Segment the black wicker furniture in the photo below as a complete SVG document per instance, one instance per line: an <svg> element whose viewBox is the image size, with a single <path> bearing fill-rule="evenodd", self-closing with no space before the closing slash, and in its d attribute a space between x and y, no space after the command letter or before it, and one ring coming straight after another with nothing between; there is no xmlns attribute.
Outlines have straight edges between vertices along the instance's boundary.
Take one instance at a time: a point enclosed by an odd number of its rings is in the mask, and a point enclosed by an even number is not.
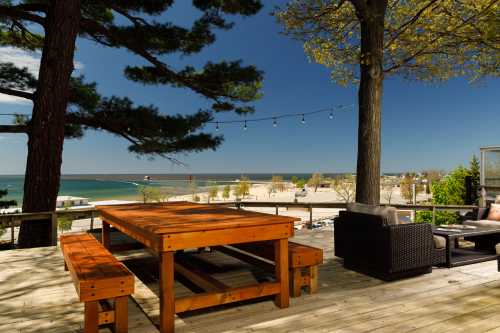
<svg viewBox="0 0 500 333"><path fill-rule="evenodd" d="M334 237L335 255L344 259L344 267L364 274L388 281L409 277L432 272L432 266L445 262L445 249L436 247L431 224L424 223L390 224L387 218L383 216L342 210L334 222Z"/></svg>
<svg viewBox="0 0 500 333"><path fill-rule="evenodd" d="M494 244L493 246L484 248L484 243L479 246L476 245L474 248L460 248L458 240L463 237L468 241L477 242L475 241L483 242L487 241L491 242L497 239L500 235L500 222L497 230L490 227L475 227L475 229L458 229L436 228L433 233L446 238L446 261L444 265L449 268L498 259Z"/></svg>
<svg viewBox="0 0 500 333"><path fill-rule="evenodd" d="M491 252L495 251L496 244L500 243L500 233L486 233L480 236L474 236L473 239L469 237L465 237L465 240L474 242L476 250L478 250ZM487 220L489 213L490 207L486 208L479 208L477 214L476 220L468 220L462 223L465 225L474 226L483 229L487 228L497 230L495 229L500 229L500 221Z"/></svg>

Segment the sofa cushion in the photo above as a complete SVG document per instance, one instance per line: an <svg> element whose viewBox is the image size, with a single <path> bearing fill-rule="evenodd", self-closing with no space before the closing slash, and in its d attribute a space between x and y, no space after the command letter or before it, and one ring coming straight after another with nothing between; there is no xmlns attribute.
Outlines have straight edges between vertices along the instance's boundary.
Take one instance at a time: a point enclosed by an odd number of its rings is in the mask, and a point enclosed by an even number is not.
<svg viewBox="0 0 500 333"><path fill-rule="evenodd" d="M446 247L446 239L444 237L436 235L433 235L434 244L436 249L442 249Z"/></svg>
<svg viewBox="0 0 500 333"><path fill-rule="evenodd" d="M488 213L487 220L499 221L500 223L500 204L491 204L490 208Z"/></svg>
<svg viewBox="0 0 500 333"><path fill-rule="evenodd" d="M462 223L465 225L469 225L473 226L489 228L494 229L500 229L500 223L499 221L487 220L468 220Z"/></svg>
<svg viewBox="0 0 500 333"><path fill-rule="evenodd" d="M500 204L500 195L497 195L496 198L495 203Z"/></svg>
<svg viewBox="0 0 500 333"><path fill-rule="evenodd" d="M366 214L375 215L383 217L387 225L395 225L399 224L399 221L396 208L387 206L370 205L359 203L347 203L347 211Z"/></svg>

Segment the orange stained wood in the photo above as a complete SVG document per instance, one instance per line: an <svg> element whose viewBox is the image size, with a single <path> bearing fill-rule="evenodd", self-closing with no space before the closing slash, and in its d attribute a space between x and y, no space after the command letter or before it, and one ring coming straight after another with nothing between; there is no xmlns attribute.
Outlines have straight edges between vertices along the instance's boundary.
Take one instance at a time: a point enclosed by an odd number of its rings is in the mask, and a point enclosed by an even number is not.
<svg viewBox="0 0 500 333"><path fill-rule="evenodd" d="M68 269L72 275L76 290L80 298L80 301L85 302L128 295L132 294L134 289L134 280L133 276L127 268L121 263L95 239L92 235L85 233L75 234L62 235L60 238L61 249L63 253Z"/></svg>
<svg viewBox="0 0 500 333"><path fill-rule="evenodd" d="M185 202L176 202L161 204L135 204L104 206L97 206L103 219L121 231L129 235L157 251L172 251L193 246L205 246L236 243L255 241L266 239L278 239L293 236L293 222L297 220L296 218L233 209L215 205L207 205Z"/></svg>
<svg viewBox="0 0 500 333"><path fill-rule="evenodd" d="M288 242L289 264L289 268L309 267L322 264L323 260L323 249L318 248L293 242ZM267 259L270 260L274 260L274 246L272 242L267 241L265 242L260 242L244 244L232 245L235 247L242 250Z"/></svg>

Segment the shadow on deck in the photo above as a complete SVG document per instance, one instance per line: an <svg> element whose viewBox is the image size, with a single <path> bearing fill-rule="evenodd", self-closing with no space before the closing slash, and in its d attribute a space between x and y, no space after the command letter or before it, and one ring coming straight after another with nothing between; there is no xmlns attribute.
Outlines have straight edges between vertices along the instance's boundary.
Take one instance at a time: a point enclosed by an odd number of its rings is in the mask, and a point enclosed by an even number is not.
<svg viewBox="0 0 500 333"><path fill-rule="evenodd" d="M320 268L318 293L292 299L290 308L281 310L275 307L270 299L232 304L211 309L182 314L176 323L176 332L228 333L233 332L430 332L500 332L500 278L495 261L450 269L434 269L433 273L389 283L381 281L344 269L340 261L333 257L332 232L327 230L297 231L296 241L323 248L325 252L325 262ZM55 248L37 248L39 249L0 251L0 332L80 332L83 318L83 305L77 301L73 285L69 276L63 269L61 253ZM149 319L156 323L158 312L157 286L158 276L156 259L143 250L118 255L137 276L135 302L129 302L130 320L130 332L157 332ZM236 286L268 278L265 272L251 267L223 254L207 253L189 255L186 259L203 268L228 285ZM191 294L193 287L180 279L175 284L176 296Z"/></svg>

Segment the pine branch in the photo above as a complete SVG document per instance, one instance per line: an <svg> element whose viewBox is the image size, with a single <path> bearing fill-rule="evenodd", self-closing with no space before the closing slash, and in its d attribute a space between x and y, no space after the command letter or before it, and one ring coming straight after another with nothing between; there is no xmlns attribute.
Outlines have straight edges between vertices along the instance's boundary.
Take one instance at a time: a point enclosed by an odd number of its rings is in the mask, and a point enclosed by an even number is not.
<svg viewBox="0 0 500 333"><path fill-rule="evenodd" d="M40 25L45 26L45 18L28 12L23 10L22 5L16 6L10 6L0 5L0 17L2 17L11 20L14 18L17 19L29 21L40 24Z"/></svg>
<svg viewBox="0 0 500 333"><path fill-rule="evenodd" d="M34 93L30 93L17 90L0 87L0 94L4 94L17 97L23 98L25 99L34 100Z"/></svg>
<svg viewBox="0 0 500 333"><path fill-rule="evenodd" d="M0 125L0 133L28 133L28 126L26 125Z"/></svg>

